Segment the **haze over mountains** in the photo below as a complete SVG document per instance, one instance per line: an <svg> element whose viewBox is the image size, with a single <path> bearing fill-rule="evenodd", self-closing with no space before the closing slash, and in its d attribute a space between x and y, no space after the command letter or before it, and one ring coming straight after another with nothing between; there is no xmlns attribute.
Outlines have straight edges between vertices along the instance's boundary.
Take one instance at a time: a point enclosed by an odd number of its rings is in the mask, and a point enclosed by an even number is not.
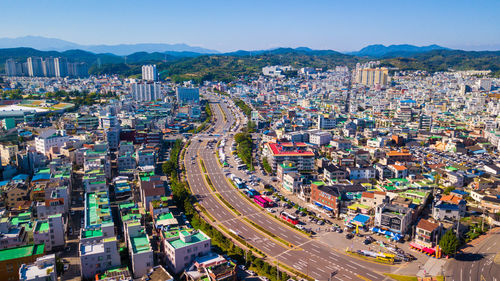
<svg viewBox="0 0 500 281"><path fill-rule="evenodd" d="M25 47L32 48L43 51L64 51L77 49L98 54L112 54L120 56L126 56L138 52L175 54L176 53L185 53L181 56L194 56L197 54L220 54L219 51L200 47L190 46L186 44L143 43L133 44L103 45L83 45L60 39L37 36L25 36L16 38L0 38L0 48L12 48ZM424 46L420 47L408 44L392 45L386 46L377 44L367 46L358 51L350 52L344 54L359 56L375 57L375 58L400 56L404 57L419 53L435 50L449 49L441 46L435 45ZM307 47L291 48L286 47L267 50L241 50L225 54L238 56L255 55L265 53L283 52L283 50L293 50L297 52L308 53L326 54L339 53L333 50L314 50Z"/></svg>
<svg viewBox="0 0 500 281"><path fill-rule="evenodd" d="M190 46L186 44L175 44L153 43L126 44L112 45L82 45L68 41L54 38L49 38L38 36L23 36L25 37L11 38L0 38L0 48L8 48L27 47L45 51L64 51L77 49L97 53L109 53L121 56L123 56L138 52L187 52L205 54L211 54L220 53L217 51L198 47Z"/></svg>

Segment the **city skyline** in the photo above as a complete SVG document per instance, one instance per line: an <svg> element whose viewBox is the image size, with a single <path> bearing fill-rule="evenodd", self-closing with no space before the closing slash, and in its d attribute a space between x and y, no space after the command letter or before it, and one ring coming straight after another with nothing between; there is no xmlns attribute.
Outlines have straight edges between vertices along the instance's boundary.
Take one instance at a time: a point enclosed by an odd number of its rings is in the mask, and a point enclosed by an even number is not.
<svg viewBox="0 0 500 281"><path fill-rule="evenodd" d="M309 47L313 49L329 49L343 52L356 51L371 44L410 44L420 46L435 44L453 49L474 50L498 50L500 46L499 18L494 15L500 8L498 1L481 1L480 5L466 1L441 1L437 3L422 0L417 6L409 2L385 1L374 3L364 1L353 3L318 1L305 5L297 1L254 2L254 4L193 1L186 3L147 1L143 6L131 1L121 1L119 6L114 3L91 1L73 1L69 3L57 0L46 3L28 0L29 4L16 2L2 3L0 7L4 11L3 28L0 32L0 37L13 38L31 35L62 39L84 45L102 44L106 45L148 43L186 44L226 52L241 50L258 50L282 47ZM23 10L25 15L22 20L18 19L18 10Z"/></svg>

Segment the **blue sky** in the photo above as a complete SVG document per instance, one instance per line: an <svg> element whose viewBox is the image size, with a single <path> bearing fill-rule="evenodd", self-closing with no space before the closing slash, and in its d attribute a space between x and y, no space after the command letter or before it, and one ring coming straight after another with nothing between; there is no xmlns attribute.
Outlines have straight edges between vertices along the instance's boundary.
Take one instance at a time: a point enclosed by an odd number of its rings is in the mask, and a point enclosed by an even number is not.
<svg viewBox="0 0 500 281"><path fill-rule="evenodd" d="M160 43L183 43L222 51L266 49L283 46L290 47L306 46L316 49L331 49L341 51L357 50L369 44L407 44L422 45L437 44L448 47L466 49L500 49L500 0L400 0L396 1L382 0L355 0L351 1L323 0L271 0L233 1L187 0L98 0L0 0L0 37L16 37L32 35L63 39L81 44Z"/></svg>

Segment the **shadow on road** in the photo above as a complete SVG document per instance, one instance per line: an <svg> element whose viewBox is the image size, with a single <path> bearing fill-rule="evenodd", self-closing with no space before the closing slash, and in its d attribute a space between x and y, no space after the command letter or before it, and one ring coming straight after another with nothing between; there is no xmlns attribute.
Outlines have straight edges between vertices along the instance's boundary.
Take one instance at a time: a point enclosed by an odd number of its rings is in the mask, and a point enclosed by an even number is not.
<svg viewBox="0 0 500 281"><path fill-rule="evenodd" d="M484 258L484 256L483 254L473 253L459 253L461 254L457 254L457 255L455 258L456 260L461 261L476 261L480 260Z"/></svg>

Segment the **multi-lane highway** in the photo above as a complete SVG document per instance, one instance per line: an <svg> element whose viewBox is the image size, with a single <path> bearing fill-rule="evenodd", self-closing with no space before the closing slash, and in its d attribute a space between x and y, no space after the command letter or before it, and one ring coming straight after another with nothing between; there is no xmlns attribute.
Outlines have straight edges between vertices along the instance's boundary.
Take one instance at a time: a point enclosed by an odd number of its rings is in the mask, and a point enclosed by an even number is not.
<svg viewBox="0 0 500 281"><path fill-rule="evenodd" d="M332 279L343 280L381 280L385 277L376 271L390 271L388 266L372 263L354 258L330 248L326 245L299 232L271 217L258 207L247 200L235 189L228 182L217 160L213 150L206 145L206 141L193 141L186 151L185 164L190 188L200 203L216 220L227 228L239 233L246 241L269 256L274 258L285 264L318 280L328 280L332 271L339 270L338 274ZM212 109L217 120L213 127L215 134L228 130L235 119L231 112L224 103L220 103L221 107L213 103ZM206 184L205 177L200 168L199 163L200 158L203 162L210 180L218 193L242 215L240 216L230 210L225 205ZM247 219L279 237L281 241L287 241L292 247L272 238L252 226ZM222 109L228 119L224 121Z"/></svg>

